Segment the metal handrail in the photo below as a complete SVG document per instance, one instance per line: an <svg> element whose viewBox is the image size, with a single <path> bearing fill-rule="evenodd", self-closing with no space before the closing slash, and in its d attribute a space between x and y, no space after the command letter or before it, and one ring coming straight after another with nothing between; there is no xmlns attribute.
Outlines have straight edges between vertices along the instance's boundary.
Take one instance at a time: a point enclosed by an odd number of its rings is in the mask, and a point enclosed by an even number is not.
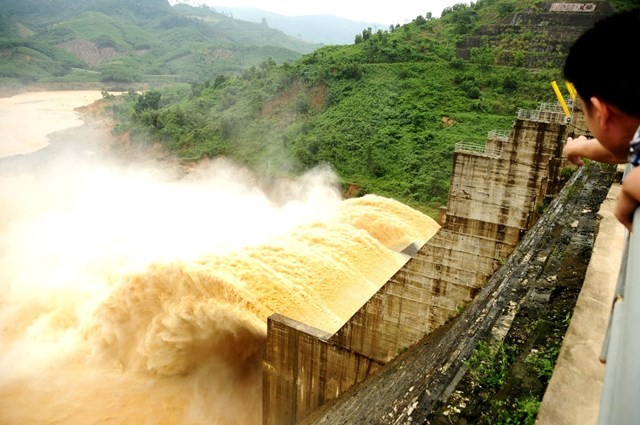
<svg viewBox="0 0 640 425"><path fill-rule="evenodd" d="M558 101L550 103L545 102L541 103L540 104L539 110L558 112L564 112L562 107ZM574 102L572 98L570 97L565 97L564 99L566 104L568 107L570 109L574 108Z"/></svg>
<svg viewBox="0 0 640 425"><path fill-rule="evenodd" d="M455 150L458 151L483 152L484 152L485 148L484 144L468 142L458 142L455 146Z"/></svg>
<svg viewBox="0 0 640 425"><path fill-rule="evenodd" d="M565 124L568 122L568 118L559 102L555 102L551 103L540 103L537 110L518 109L517 114L517 119L551 123L556 123ZM574 102L569 96L565 101L565 102L570 110L574 110Z"/></svg>
<svg viewBox="0 0 640 425"><path fill-rule="evenodd" d="M517 118L523 120L536 121L540 122L553 123L567 123L566 115L562 112L557 112L545 110L534 110L518 109L517 114Z"/></svg>
<svg viewBox="0 0 640 425"><path fill-rule="evenodd" d="M499 140L505 142L509 141L509 133L504 132L500 132L496 130L492 130L488 132L488 134L487 138L491 140Z"/></svg>
<svg viewBox="0 0 640 425"><path fill-rule="evenodd" d="M606 363L605 374L598 421L599 425L628 425L637 424L640 417L640 404L638 400L640 393L640 207L634 212L633 231L627 234L621 265L620 273L613 304L609 325L601 359Z"/></svg>
<svg viewBox="0 0 640 425"><path fill-rule="evenodd" d="M467 152L483 154L493 157L500 157L502 151L496 148L492 149L487 147L486 144L467 142L458 142L455 146L455 152Z"/></svg>

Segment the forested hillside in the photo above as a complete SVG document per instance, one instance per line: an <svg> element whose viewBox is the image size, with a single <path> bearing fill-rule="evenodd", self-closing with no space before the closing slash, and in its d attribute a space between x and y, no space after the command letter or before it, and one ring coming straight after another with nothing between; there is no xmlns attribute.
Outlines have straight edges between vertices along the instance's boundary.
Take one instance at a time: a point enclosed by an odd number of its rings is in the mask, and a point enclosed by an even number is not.
<svg viewBox="0 0 640 425"><path fill-rule="evenodd" d="M235 73L271 58L279 62L292 61L318 47L262 25L239 21L215 12L207 7L193 7L185 5L170 6L167 0L144 0L133 2L125 0L23 0L14 2L0 2L0 53L3 59L0 63L0 85L13 86L38 82L96 82L121 84L142 83L156 84L213 78L221 73Z"/></svg>
<svg viewBox="0 0 640 425"><path fill-rule="evenodd" d="M446 203L454 145L459 142L483 143L489 131L509 132L518 108L534 108L542 101L555 101L550 81L561 80L561 63L573 39L600 18L618 10L634 6L634 0L600 1L557 11L548 0L481 0L444 9L440 18L417 16L411 23L374 31L369 27L354 35L352 44L317 48L260 24L238 21L208 8L178 4L171 7L166 0L85 0L23 0L0 3L0 84L43 82L99 83L101 88L129 89L130 94L113 101L119 132L128 132L135 141L159 141L177 156L188 161L223 155L269 175L295 174L321 163L335 168L348 195L374 193L398 199L433 215L439 205Z"/></svg>
<svg viewBox="0 0 640 425"><path fill-rule="evenodd" d="M162 92L156 91L129 98L129 109L120 107L121 116L130 116L132 134L163 141L167 147L187 160L224 155L267 173L295 173L326 162L336 169L346 190L351 194L372 192L395 198L433 214L437 206L446 203L454 145L460 141L483 143L489 131L509 132L518 108L534 108L542 101L555 101L550 82L561 79L560 65L568 47L566 33L578 34L614 9L609 2L599 2L595 12L561 13L550 12L551 2L494 0L481 0L471 5L461 4L445 9L439 19L419 16L410 24L392 27L389 31L362 30L351 46L325 46L289 64L278 65L270 60L244 71L240 77L220 75L213 79Z"/></svg>

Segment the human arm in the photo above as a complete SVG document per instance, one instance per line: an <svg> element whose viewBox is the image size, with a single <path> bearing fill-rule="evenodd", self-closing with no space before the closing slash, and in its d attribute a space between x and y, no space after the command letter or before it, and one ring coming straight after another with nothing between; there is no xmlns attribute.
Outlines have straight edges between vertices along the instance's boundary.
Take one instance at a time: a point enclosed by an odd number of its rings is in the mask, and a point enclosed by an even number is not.
<svg viewBox="0 0 640 425"><path fill-rule="evenodd" d="M626 163L628 158L619 158L615 156L608 150L595 138L587 139L585 136L581 136L576 139L569 137L563 149L563 155L572 163L580 166L584 165L583 157L589 159L599 162L613 164Z"/></svg>
<svg viewBox="0 0 640 425"><path fill-rule="evenodd" d="M616 218L631 231L634 212L640 203L640 167L635 167L627 175L622 185L622 189L618 198L615 213Z"/></svg>

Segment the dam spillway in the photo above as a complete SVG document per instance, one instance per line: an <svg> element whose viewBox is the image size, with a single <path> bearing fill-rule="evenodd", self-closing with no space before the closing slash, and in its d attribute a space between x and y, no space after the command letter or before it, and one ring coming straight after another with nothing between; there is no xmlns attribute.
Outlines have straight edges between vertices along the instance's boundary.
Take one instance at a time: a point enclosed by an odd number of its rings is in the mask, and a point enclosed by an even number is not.
<svg viewBox="0 0 640 425"><path fill-rule="evenodd" d="M4 212L0 235L0 330L0 416L6 424L83 423L248 424L261 422L261 361L266 341L267 318L277 311L329 333L336 332L409 258L401 249L411 243L421 244L440 228L434 220L394 200L374 196L342 201L333 174L322 171L282 184L276 201L256 189L252 175L221 160L203 165L178 181L155 170L136 170L74 160L72 165L65 159L38 172L1 173L0 194Z"/></svg>
<svg viewBox="0 0 640 425"><path fill-rule="evenodd" d="M448 205L441 218L443 227L354 314L336 333L330 334L278 314L269 317L266 351L263 362L263 424L292 424L303 420L316 409L381 369L386 363L455 316L471 302L489 278L511 254L524 234L535 223L544 205L563 187L561 150L566 137L573 135L574 124L570 125L558 106L541 105L537 111L520 111L509 134L490 133L484 146L464 144L458 146L455 153Z"/></svg>

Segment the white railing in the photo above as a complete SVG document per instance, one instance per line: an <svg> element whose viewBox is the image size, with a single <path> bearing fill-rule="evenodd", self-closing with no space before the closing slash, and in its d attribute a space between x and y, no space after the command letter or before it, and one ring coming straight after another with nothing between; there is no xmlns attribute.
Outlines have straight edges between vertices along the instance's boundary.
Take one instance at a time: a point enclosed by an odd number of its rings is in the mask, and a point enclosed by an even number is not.
<svg viewBox="0 0 640 425"><path fill-rule="evenodd" d="M633 231L629 234L625 245L609 326L604 345L601 360L606 363L603 391L600 406L599 425L634 425L639 423L640 413L640 230L640 207L634 214Z"/></svg>
<svg viewBox="0 0 640 425"><path fill-rule="evenodd" d="M495 148L487 148L486 144L467 142L460 142L455 144L455 152L466 152L478 154L481 154L492 157L500 157L502 150Z"/></svg>
<svg viewBox="0 0 640 425"><path fill-rule="evenodd" d="M492 130L488 132L488 134L487 138L491 140L497 140L501 141L506 142L509 140L509 133L501 132L496 131L498 130Z"/></svg>
<svg viewBox="0 0 640 425"><path fill-rule="evenodd" d="M564 112L556 112L544 110L532 110L518 109L517 116L518 119L525 120L541 122L552 123L567 123L567 118Z"/></svg>
<svg viewBox="0 0 640 425"><path fill-rule="evenodd" d="M540 103L540 105L539 109L541 110L553 112L564 112L563 108L562 107L559 102L555 101L557 102L547 103ZM569 110L573 110L574 106L574 101L570 98L572 97L567 97L564 99L569 109Z"/></svg>
<svg viewBox="0 0 640 425"><path fill-rule="evenodd" d="M456 143L455 148L456 151L460 151L477 152L483 153L485 149L485 145L483 144L467 142L458 142L460 143Z"/></svg>
<svg viewBox="0 0 640 425"><path fill-rule="evenodd" d="M567 117L562 107L559 102L555 102L551 103L541 103L537 110L518 109L517 114L518 119L550 123L557 123L564 124L570 122L570 117ZM574 102L570 97L565 100L570 111L573 111L574 107Z"/></svg>

